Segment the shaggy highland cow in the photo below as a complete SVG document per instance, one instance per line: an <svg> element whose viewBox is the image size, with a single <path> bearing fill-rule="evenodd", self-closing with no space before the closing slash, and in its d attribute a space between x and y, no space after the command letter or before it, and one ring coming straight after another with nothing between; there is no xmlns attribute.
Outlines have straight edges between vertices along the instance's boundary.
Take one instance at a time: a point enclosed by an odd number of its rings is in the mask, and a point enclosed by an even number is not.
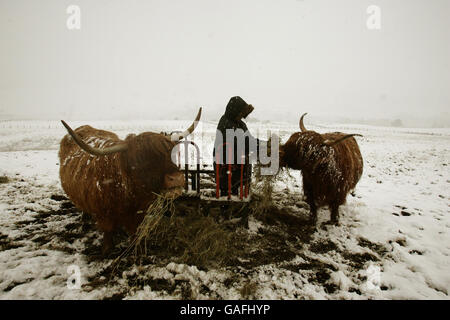
<svg viewBox="0 0 450 320"><path fill-rule="evenodd" d="M123 141L114 133L93 128L87 125L79 127L74 132L63 120L62 123L70 133L61 140L59 153L61 186L77 208L93 217L99 230L104 231L103 246L103 253L107 253L112 247L112 233L123 227L129 235L134 235L144 216L140 211L145 211L156 197L154 193L171 193L175 195L179 195L184 184L184 175L171 160L171 152L177 142L193 132L201 116L201 107L194 122L185 132L171 136L150 132L145 132L138 135L130 134Z"/></svg>
<svg viewBox="0 0 450 320"><path fill-rule="evenodd" d="M357 143L353 136L362 136L358 134L346 134L338 132L321 134L314 131L309 131L304 127L303 120L306 113L300 118L300 126L301 132L297 132L291 135L287 142L280 147L280 166L300 170L302 173L304 194L311 211L313 224L317 223L317 209L327 204L331 212L331 222L335 224L339 223L339 206L345 203L348 193L354 189L362 174L363 170L363 160Z"/></svg>

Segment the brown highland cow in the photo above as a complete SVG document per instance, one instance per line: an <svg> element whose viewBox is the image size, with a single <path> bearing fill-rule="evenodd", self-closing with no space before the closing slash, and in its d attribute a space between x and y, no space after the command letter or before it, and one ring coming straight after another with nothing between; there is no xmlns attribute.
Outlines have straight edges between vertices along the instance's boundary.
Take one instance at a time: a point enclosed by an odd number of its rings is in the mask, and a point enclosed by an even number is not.
<svg viewBox="0 0 450 320"><path fill-rule="evenodd" d="M63 120L62 123L70 133L61 140L59 153L61 185L70 199L78 209L92 216L97 224L98 229L104 232L103 245L103 252L107 253L112 247L112 233L123 227L129 235L134 235L144 216L140 211L145 211L155 198L155 193L163 193L170 192L179 194L184 184L184 175L171 160L171 152L177 142L193 132L201 116L201 107L194 122L184 133L168 136L151 132L145 132L138 135L130 134L123 141L114 133L93 128L87 125L79 127L74 132Z"/></svg>
<svg viewBox="0 0 450 320"><path fill-rule="evenodd" d="M354 189L362 174L363 170L363 160L357 143L353 136L362 136L358 134L346 134L338 132L321 134L308 130L304 127L303 120L306 113L300 118L300 126L301 132L297 132L291 135L287 142L280 147L280 166L294 169L301 170L303 181L303 189L306 200L310 207L313 225L317 223L317 209L327 204L331 212L331 222L335 224L339 223L339 206L345 203L348 193Z"/></svg>

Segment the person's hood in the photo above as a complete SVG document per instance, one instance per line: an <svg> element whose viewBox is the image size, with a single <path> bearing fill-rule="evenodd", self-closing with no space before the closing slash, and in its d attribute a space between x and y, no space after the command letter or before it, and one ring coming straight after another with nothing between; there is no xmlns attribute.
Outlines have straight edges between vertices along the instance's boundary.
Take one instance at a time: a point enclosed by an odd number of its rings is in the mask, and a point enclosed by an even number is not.
<svg viewBox="0 0 450 320"><path fill-rule="evenodd" d="M246 103L241 97L237 96L231 98L227 105L225 113L225 116L230 119L237 120L241 120L239 119L245 118L252 112L254 108L253 106Z"/></svg>

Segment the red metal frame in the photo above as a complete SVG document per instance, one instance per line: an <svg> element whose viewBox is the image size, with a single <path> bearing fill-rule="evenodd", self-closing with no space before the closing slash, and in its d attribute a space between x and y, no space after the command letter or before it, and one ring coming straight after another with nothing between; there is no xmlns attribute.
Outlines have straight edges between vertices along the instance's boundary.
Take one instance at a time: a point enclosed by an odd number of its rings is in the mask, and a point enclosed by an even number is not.
<svg viewBox="0 0 450 320"><path fill-rule="evenodd" d="M240 200L244 199L243 198L243 179L244 165L245 164L241 163L240 185Z"/></svg>
<svg viewBox="0 0 450 320"><path fill-rule="evenodd" d="M216 151L216 198L220 198L220 172L219 155L219 151L223 151L223 146L227 145L228 147L228 160L229 160L227 176L228 178L228 199L231 199L231 185L232 181L231 179L232 171L231 158L232 154L231 149L231 145L228 143L223 143Z"/></svg>
<svg viewBox="0 0 450 320"><path fill-rule="evenodd" d="M227 145L228 147L228 170L227 174L228 186L227 184L228 190L228 199L231 199L232 172L232 167L231 160L232 152L230 143L224 143L216 149L216 198L220 198L220 172L219 155L219 151L222 151L224 146ZM240 200L243 200L244 196L246 199L248 196L248 179L246 179L245 188L244 192L244 184L243 180L244 176L244 165L245 157L246 156L242 155L242 159L240 177Z"/></svg>
<svg viewBox="0 0 450 320"><path fill-rule="evenodd" d="M183 140L176 143L176 150L178 158L177 165L181 170L181 149L179 144L184 144L185 148L185 180L185 190L188 191L188 178L189 174L188 151L188 145L191 144L196 148L197 158L196 186L197 193L200 193L200 151L195 142L188 140ZM223 147L227 144L228 152L227 176L228 183L227 186L228 192L227 199L231 200L232 182L232 151L230 143L223 143L216 151L216 166L215 170L216 178L216 199L220 198L220 172L221 166L219 163L219 152L223 151ZM244 184L244 173L248 174L250 173L244 171L249 169L245 165L245 154L241 156L242 161L240 168L240 188L239 197L241 201L249 196L249 179L247 178ZM192 181L194 185L194 176Z"/></svg>
<svg viewBox="0 0 450 320"><path fill-rule="evenodd" d="M248 172L247 177L245 185L245 198L247 198L249 194L249 178L248 178L251 173L249 173Z"/></svg>
<svg viewBox="0 0 450 320"><path fill-rule="evenodd" d="M219 198L220 196L220 185L219 181L220 177L220 164L218 163L216 163L216 198Z"/></svg>

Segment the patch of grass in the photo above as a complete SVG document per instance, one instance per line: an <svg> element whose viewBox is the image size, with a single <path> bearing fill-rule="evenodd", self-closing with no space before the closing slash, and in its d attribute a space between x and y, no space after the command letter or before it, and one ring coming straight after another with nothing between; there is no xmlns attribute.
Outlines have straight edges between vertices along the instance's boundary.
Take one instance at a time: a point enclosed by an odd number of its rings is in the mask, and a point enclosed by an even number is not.
<svg viewBox="0 0 450 320"><path fill-rule="evenodd" d="M338 290L340 288L336 285L331 283L325 283L324 285L323 283L324 290L326 293L331 294L332 294Z"/></svg>
<svg viewBox="0 0 450 320"><path fill-rule="evenodd" d="M257 284L251 281L248 281L241 287L240 292L242 298L247 300L250 299L255 299L255 296L258 286Z"/></svg>
<svg viewBox="0 0 450 320"><path fill-rule="evenodd" d="M175 280L175 282L179 288L180 293L181 295L181 299L184 300L192 300L194 297L191 285L189 281L185 280Z"/></svg>
<svg viewBox="0 0 450 320"><path fill-rule="evenodd" d="M310 246L310 250L316 253L322 254L331 251L339 251L339 250L336 244L330 240L329 240L322 242L323 241L318 241L311 244Z"/></svg>
<svg viewBox="0 0 450 320"><path fill-rule="evenodd" d="M368 261L379 261L379 260L376 256L372 254L367 252L363 253L356 253L348 252L348 251L343 253L343 257L347 260L349 260L350 264L351 265L358 269L363 269L363 268Z"/></svg>
<svg viewBox="0 0 450 320"><path fill-rule="evenodd" d="M316 272L315 276L317 281L321 282L319 283L324 283L330 279L330 273L326 270L320 270Z"/></svg>
<svg viewBox="0 0 450 320"><path fill-rule="evenodd" d="M9 179L7 176L0 176L0 183L9 183L10 180Z"/></svg>
<svg viewBox="0 0 450 320"><path fill-rule="evenodd" d="M120 292L112 294L113 295L105 297L102 299L108 301L111 300L123 300L126 295L126 292L122 291L120 291Z"/></svg>
<svg viewBox="0 0 450 320"><path fill-rule="evenodd" d="M376 243L372 242L365 238L361 237L360 237L356 240L358 240L358 245L368 248L375 252L381 257L383 257L388 251L388 249L383 245L379 243Z"/></svg>
<svg viewBox="0 0 450 320"><path fill-rule="evenodd" d="M55 194L51 195L50 199L55 201L59 201L57 202L62 201L69 200L66 196L62 195Z"/></svg>
<svg viewBox="0 0 450 320"><path fill-rule="evenodd" d="M7 235L0 233L0 251L4 251L21 247L21 245L9 238Z"/></svg>

